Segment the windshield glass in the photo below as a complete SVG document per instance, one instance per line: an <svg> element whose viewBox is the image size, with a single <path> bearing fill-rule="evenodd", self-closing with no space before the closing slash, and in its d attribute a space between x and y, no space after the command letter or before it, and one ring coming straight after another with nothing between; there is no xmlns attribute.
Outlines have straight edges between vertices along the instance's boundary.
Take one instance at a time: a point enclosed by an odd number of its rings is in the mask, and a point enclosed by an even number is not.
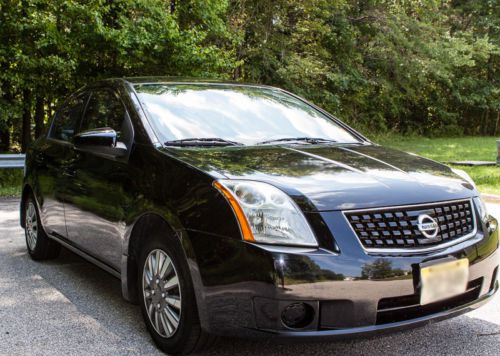
<svg viewBox="0 0 500 356"><path fill-rule="evenodd" d="M224 84L137 84L135 88L142 104L152 120L152 124L163 142L196 138L218 138L248 145L252 145L260 142L290 138L320 138L343 143L360 142L354 136L321 113L302 101L278 89Z"/></svg>

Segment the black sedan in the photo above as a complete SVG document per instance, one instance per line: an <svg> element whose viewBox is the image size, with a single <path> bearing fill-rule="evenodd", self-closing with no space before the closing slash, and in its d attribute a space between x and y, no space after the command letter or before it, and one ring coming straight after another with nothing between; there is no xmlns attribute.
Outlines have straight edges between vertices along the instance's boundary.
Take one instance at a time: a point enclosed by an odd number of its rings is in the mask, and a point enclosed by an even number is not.
<svg viewBox="0 0 500 356"><path fill-rule="evenodd" d="M168 353L190 353L211 345L218 335L325 339L402 329L454 316L471 310L490 300L498 288L499 236L496 220L489 216L473 183L466 173L417 156L378 146L326 112L288 92L272 87L219 82L178 80L160 78L110 79L83 88L68 97L55 114L47 134L40 138L28 149L20 213L29 253L34 260L55 258L63 245L121 279L123 298L140 305L148 329L159 348Z"/></svg>

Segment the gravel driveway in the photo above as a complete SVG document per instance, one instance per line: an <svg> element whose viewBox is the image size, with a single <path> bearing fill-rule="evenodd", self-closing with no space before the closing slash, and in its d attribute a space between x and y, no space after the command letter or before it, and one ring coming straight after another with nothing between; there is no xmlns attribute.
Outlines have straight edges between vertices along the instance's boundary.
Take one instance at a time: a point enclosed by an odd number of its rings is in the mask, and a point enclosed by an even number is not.
<svg viewBox="0 0 500 356"><path fill-rule="evenodd" d="M139 308L122 300L119 281L70 252L64 250L58 259L48 262L38 263L31 260L26 251L23 232L18 223L18 199L0 199L0 355L20 354L39 355L66 354L160 354L151 341L142 321ZM409 331L369 339L324 343L290 344L276 344L273 340L261 341L226 339L220 341L210 354L256 354L279 355L303 354L384 355L400 354L431 355L441 354L500 355L500 294L493 301L477 311L456 318ZM500 205L492 206L490 212L500 218Z"/></svg>

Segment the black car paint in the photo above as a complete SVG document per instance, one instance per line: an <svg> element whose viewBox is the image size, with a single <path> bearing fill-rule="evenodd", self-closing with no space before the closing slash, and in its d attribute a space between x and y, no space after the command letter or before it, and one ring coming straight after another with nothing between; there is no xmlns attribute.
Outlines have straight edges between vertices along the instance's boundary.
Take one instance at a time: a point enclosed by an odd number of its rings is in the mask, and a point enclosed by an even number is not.
<svg viewBox="0 0 500 356"><path fill-rule="evenodd" d="M349 144L317 145L229 147L223 149L193 150L168 150L169 154L209 174L216 173L230 179L244 179L264 181L279 187L297 200L304 211L314 211L341 210L413 204L430 201L441 201L457 199L478 194L470 184L453 173L450 168L436 162L395 150L371 144Z"/></svg>
<svg viewBox="0 0 500 356"><path fill-rule="evenodd" d="M95 85L111 88L121 96L133 126L134 141L125 157L109 157L75 149L74 144L41 137L28 149L22 205L31 190L37 201L47 233L121 278L124 298L137 301L135 254L148 228L162 226L175 232L182 242L196 288L198 308L203 329L225 335L266 335L270 332L286 336L328 336L354 334L394 328L399 324L375 325L377 305L379 298L418 293L417 271L421 263L450 257L469 258L471 277L481 276L485 279L480 291L483 297L494 292L499 284L490 285L493 270L498 264L498 231L489 232L485 225L479 226L477 235L461 243L428 253L399 255L365 253L346 222L341 210L390 206L468 198L479 195L474 188L444 165L412 155L378 146L366 140L358 144L298 145L270 145L245 147L189 148L165 147L159 143L134 93L131 81L109 80ZM273 184L291 196L304 212L318 240L319 248L286 247L252 244L241 240L239 226L229 205L212 184L214 180L227 178L258 180ZM316 313L316 320L303 331L289 331L280 323L277 311L282 304L297 300L310 302ZM320 328L319 304L329 300L351 300L351 319L326 331ZM390 259L394 270L401 271L400 286L391 278L374 281L361 279L361 266L372 263L379 259ZM472 306L434 315L438 319L452 315ZM274 306L276 310L263 316L259 305ZM414 324L432 320L431 315ZM322 287L325 283L333 283L327 290Z"/></svg>

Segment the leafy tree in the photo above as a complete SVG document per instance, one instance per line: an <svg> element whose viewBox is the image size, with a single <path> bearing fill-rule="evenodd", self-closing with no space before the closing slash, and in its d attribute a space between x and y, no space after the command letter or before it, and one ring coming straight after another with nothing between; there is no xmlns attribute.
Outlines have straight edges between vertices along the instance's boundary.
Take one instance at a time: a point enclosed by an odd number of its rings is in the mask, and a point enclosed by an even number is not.
<svg viewBox="0 0 500 356"><path fill-rule="evenodd" d="M379 258L371 263L367 263L362 266L361 275L361 279L382 279L401 276L404 275L404 271L398 268L393 268L391 261L383 258Z"/></svg>
<svg viewBox="0 0 500 356"><path fill-rule="evenodd" d="M59 101L69 92L93 80L109 77L144 75L224 76L232 70L233 62L230 48L226 47L224 31L224 18L218 18L228 4L218 1L217 12L210 7L211 2L193 1L185 3L176 10L168 2L157 0L101 0L79 1L57 0L7 0L0 5L0 35L4 40L0 46L0 137L4 150L8 150L11 141L19 142L23 151L32 138L31 125L34 116L37 124L36 130L38 134ZM187 14L192 12L204 16L188 20Z"/></svg>
<svg viewBox="0 0 500 356"><path fill-rule="evenodd" d="M494 0L434 0L422 1L388 0L136 0L4 0L0 7L0 151L23 150L29 142L41 133L57 105L67 93L99 78L144 75L166 75L228 78L280 86L302 95L367 133L389 131L430 135L499 134L500 94L498 86L500 4Z"/></svg>

